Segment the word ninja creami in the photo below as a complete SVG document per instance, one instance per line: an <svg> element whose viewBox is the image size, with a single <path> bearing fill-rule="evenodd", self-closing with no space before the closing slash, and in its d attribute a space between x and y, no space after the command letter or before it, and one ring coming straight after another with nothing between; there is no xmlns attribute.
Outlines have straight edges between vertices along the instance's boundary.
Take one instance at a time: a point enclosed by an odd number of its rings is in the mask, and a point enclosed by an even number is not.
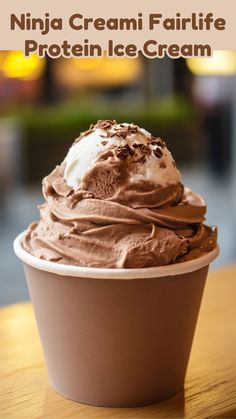
<svg viewBox="0 0 236 419"><path fill-rule="evenodd" d="M177 13L171 17L165 17L160 13L152 13L148 15L146 25L144 25L144 18L142 13L138 13L135 17L130 18L124 17L113 17L105 18L101 17L93 18L84 16L80 13L76 13L70 16L67 23L72 30L90 30L94 29L98 31L124 31L134 31L146 29L152 31L162 28L169 31L174 30L209 30L213 29L221 31L225 29L226 22L224 18L220 17L215 18L213 13L203 13L192 13L187 17ZM45 13L44 18L32 17L30 13L23 13L18 16L15 14L11 14L10 19L10 26L12 31L18 28L21 30L36 30L40 31L42 35L46 35L51 30L63 30L63 21L61 17L57 18L51 17L49 13Z"/></svg>

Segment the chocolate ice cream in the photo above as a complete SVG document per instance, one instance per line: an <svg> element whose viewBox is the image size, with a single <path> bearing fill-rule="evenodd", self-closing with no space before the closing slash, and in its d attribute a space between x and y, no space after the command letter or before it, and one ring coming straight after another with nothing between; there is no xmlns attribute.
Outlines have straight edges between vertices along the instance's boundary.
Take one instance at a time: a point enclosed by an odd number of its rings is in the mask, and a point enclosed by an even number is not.
<svg viewBox="0 0 236 419"><path fill-rule="evenodd" d="M206 209L206 204L202 197L182 185L181 175L164 141L153 136L145 130L133 124L118 124L114 121L99 121L75 141L63 162L52 171L43 181L44 204L40 206L40 220L31 224L22 242L24 249L39 258L64 264L106 268L140 268L158 266L179 262L196 258L216 247L217 231L215 227L209 227L204 224Z"/></svg>

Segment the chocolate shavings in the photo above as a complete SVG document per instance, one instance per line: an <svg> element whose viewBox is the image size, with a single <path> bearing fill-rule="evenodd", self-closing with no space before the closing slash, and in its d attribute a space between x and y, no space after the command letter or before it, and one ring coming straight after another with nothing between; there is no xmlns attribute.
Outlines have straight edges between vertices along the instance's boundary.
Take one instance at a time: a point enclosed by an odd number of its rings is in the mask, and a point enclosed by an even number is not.
<svg viewBox="0 0 236 419"><path fill-rule="evenodd" d="M161 149L159 148L157 148L153 150L153 152L156 158L161 158L163 155L163 153Z"/></svg>

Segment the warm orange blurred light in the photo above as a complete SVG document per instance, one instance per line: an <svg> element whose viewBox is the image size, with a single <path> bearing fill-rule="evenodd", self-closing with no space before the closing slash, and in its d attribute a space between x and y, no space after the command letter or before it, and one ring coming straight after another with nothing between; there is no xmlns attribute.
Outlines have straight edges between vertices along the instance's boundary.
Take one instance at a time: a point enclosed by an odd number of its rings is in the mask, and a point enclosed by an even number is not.
<svg viewBox="0 0 236 419"><path fill-rule="evenodd" d="M70 88L77 87L110 87L128 84L137 80L141 72L141 65L139 59L117 58L111 58L103 57L101 58L64 59L58 60L55 70L55 76L60 83L65 86Z"/></svg>
<svg viewBox="0 0 236 419"><path fill-rule="evenodd" d="M32 54L31 56L26 58L21 51L7 51L9 52L2 51L0 54L0 70L6 78L18 78L28 80L32 80L38 78L41 74L43 70L45 64L43 59L38 58L36 54Z"/></svg>

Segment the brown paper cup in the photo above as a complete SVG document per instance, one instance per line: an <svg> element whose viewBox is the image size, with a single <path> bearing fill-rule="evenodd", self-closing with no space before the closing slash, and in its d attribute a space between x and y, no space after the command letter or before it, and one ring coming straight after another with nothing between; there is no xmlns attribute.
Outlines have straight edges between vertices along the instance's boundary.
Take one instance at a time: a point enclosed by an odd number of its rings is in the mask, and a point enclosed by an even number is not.
<svg viewBox="0 0 236 419"><path fill-rule="evenodd" d="M167 398L179 392L183 389L186 370L209 264L218 255L218 248L195 260L164 267L141 269L108 269L71 267L41 260L32 256L21 247L21 234L15 241L14 246L17 256L23 261L28 286L40 334L49 376L49 380L54 389L66 397L76 401L101 406L123 407L128 406L138 406L154 403Z"/></svg>

